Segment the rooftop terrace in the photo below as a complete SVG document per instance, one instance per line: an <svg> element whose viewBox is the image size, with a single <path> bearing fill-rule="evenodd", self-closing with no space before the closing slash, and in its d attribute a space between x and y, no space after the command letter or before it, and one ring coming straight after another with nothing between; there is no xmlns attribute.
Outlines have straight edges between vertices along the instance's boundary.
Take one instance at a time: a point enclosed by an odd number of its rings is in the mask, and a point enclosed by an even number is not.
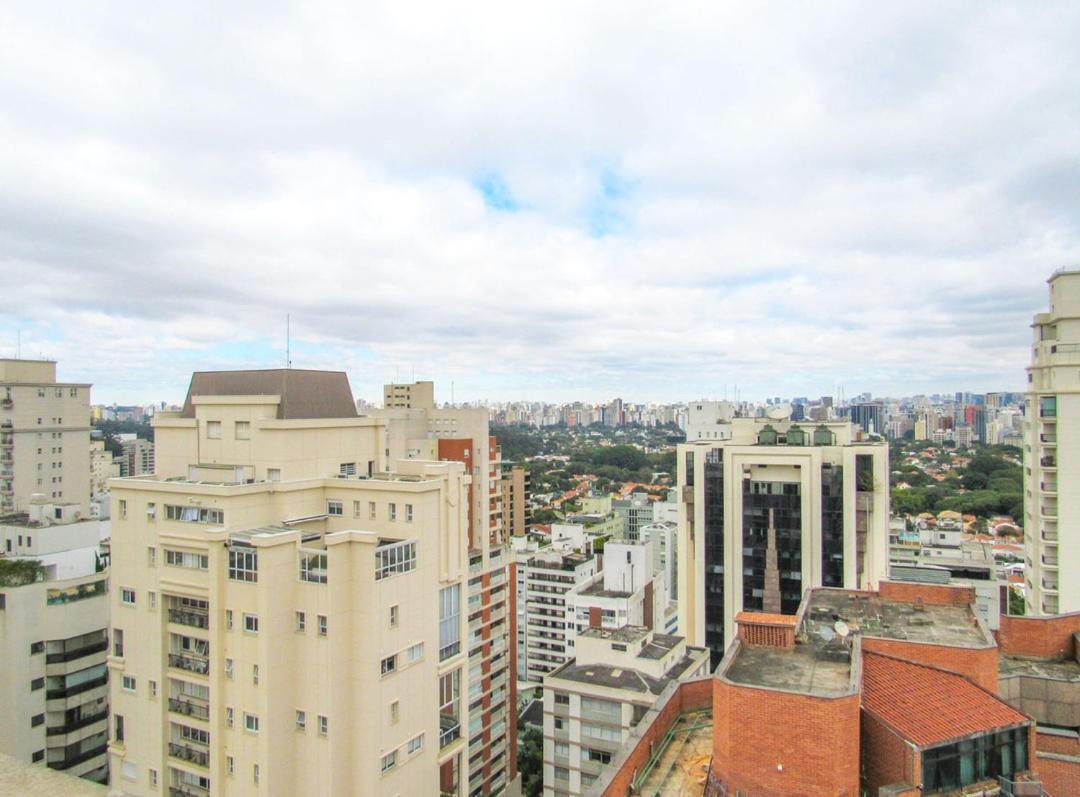
<svg viewBox="0 0 1080 797"><path fill-rule="evenodd" d="M736 683L808 694L835 695L850 694L852 690L852 656L850 646L839 645L835 649L802 642L792 650L741 645L738 654L721 673L729 680Z"/></svg>
<svg viewBox="0 0 1080 797"><path fill-rule="evenodd" d="M639 794L663 797L698 797L704 794L705 784L712 755L713 727L711 707L684 712L676 720L635 782Z"/></svg>

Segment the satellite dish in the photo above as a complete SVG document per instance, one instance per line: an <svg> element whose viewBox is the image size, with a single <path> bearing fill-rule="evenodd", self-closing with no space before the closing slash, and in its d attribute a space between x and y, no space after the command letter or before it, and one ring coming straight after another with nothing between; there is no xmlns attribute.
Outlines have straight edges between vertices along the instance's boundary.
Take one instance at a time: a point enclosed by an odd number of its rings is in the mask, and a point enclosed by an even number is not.
<svg viewBox="0 0 1080 797"><path fill-rule="evenodd" d="M820 629L819 634L820 638L826 643L828 643L834 639L836 635L832 627L828 626L824 626Z"/></svg>
<svg viewBox="0 0 1080 797"><path fill-rule="evenodd" d="M791 405L787 403L782 403L771 406L766 409L766 413L767 417L773 420L786 420L790 418L792 411Z"/></svg>
<svg viewBox="0 0 1080 797"><path fill-rule="evenodd" d="M850 633L850 627L842 620L837 620L834 625L835 632L842 638L846 638Z"/></svg>

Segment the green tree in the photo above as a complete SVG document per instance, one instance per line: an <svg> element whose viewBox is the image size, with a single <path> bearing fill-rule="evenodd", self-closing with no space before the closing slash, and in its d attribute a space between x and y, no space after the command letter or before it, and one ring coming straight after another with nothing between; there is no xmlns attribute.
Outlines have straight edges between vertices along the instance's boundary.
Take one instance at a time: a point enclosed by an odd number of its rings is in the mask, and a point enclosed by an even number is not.
<svg viewBox="0 0 1080 797"><path fill-rule="evenodd" d="M0 587L16 587L34 583L41 578L43 571L41 560L12 560L0 559Z"/></svg>
<svg viewBox="0 0 1080 797"><path fill-rule="evenodd" d="M1010 587L1008 597L1008 614L1016 616L1023 616L1026 611L1025 601L1021 592L1017 589Z"/></svg>
<svg viewBox="0 0 1080 797"><path fill-rule="evenodd" d="M522 789L525 797L539 797L542 791L543 781L542 761L543 757L543 735L533 727L521 725L519 731L518 769L522 777Z"/></svg>

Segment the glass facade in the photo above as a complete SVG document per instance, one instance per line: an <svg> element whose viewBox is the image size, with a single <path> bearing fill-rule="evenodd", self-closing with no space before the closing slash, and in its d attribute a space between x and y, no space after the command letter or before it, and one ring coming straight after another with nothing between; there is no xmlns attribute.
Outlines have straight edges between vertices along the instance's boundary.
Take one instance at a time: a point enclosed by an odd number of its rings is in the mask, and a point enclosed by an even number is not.
<svg viewBox="0 0 1080 797"><path fill-rule="evenodd" d="M705 598L705 644L709 648L711 668L715 668L723 657L725 644L724 633L724 478L723 453L721 449L712 449L706 453L704 468L705 576L704 580ZM692 471L692 462L688 462L688 480Z"/></svg>
<svg viewBox="0 0 1080 797"><path fill-rule="evenodd" d="M923 793L958 789L984 780L995 779L1000 776L1009 777L1028 768L1028 728L1023 727L976 737L927 749L922 754Z"/></svg>
<svg viewBox="0 0 1080 797"><path fill-rule="evenodd" d="M774 530L782 614L796 614L802 597L802 549L801 488L798 482L774 482L743 479L743 609L750 611L763 611L770 523Z"/></svg>
<svg viewBox="0 0 1080 797"><path fill-rule="evenodd" d="M843 501L843 467L827 465L822 466L821 482L822 486L822 516L821 520L822 538L822 585L828 587L844 587L844 524Z"/></svg>

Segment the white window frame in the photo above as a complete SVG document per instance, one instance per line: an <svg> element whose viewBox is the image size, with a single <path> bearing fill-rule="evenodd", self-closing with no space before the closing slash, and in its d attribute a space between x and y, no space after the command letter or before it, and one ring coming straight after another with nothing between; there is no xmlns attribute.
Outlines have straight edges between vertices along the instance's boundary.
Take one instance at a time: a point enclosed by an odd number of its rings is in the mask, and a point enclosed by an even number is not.
<svg viewBox="0 0 1080 797"><path fill-rule="evenodd" d="M244 633L257 634L259 629L259 622L257 614L244 613L243 617L244 625Z"/></svg>
<svg viewBox="0 0 1080 797"><path fill-rule="evenodd" d="M256 734L259 733L259 718L257 715L246 712L244 712L244 730L248 732Z"/></svg>
<svg viewBox="0 0 1080 797"><path fill-rule="evenodd" d="M136 606L136 590L128 587L120 587L120 601L122 605L129 606Z"/></svg>

